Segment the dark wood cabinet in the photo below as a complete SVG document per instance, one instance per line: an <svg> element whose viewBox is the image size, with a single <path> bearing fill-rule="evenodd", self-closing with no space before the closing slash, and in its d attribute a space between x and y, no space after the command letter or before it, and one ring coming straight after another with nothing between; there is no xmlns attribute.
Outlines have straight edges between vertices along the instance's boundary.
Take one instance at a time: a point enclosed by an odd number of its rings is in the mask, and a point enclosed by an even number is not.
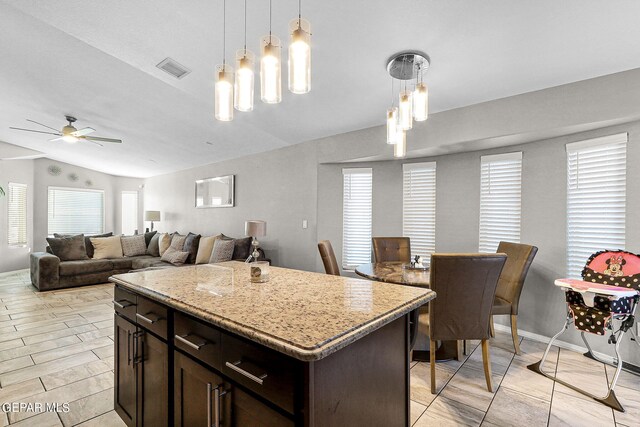
<svg viewBox="0 0 640 427"><path fill-rule="evenodd" d="M115 378L114 397L115 409L128 427L135 427L137 422L137 405L136 372L133 357L132 341L137 329L136 325L115 313L114 330L114 337L115 347L114 356Z"/></svg>

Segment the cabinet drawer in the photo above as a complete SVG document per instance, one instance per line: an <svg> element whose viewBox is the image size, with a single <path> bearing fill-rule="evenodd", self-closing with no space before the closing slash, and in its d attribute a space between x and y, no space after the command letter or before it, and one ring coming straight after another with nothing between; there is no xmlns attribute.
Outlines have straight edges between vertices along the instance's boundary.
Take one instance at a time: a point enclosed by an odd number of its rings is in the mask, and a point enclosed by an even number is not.
<svg viewBox="0 0 640 427"><path fill-rule="evenodd" d="M115 310L118 314L136 323L136 316L137 296L133 293L126 290L120 287L116 286L114 292L114 298L113 302Z"/></svg>
<svg viewBox="0 0 640 427"><path fill-rule="evenodd" d="M137 304L136 321L140 326L155 333L165 340L167 339L167 320L168 312L167 308L147 298L138 295Z"/></svg>
<svg viewBox="0 0 640 427"><path fill-rule="evenodd" d="M273 350L231 336L226 334L222 334L222 372L232 380L255 392L290 413L294 414L294 395L296 372L301 371L299 363L295 360Z"/></svg>
<svg viewBox="0 0 640 427"><path fill-rule="evenodd" d="M174 320L174 343L175 347L193 356L197 359L219 370L221 369L220 348L220 331L199 321L175 311Z"/></svg>

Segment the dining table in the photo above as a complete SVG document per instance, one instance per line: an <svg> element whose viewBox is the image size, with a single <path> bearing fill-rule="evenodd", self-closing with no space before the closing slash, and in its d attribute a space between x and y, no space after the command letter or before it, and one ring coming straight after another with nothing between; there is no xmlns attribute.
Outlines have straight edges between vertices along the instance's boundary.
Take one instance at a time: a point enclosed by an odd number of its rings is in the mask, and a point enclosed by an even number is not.
<svg viewBox="0 0 640 427"><path fill-rule="evenodd" d="M358 265L355 269L355 273L360 276L370 280L415 287L429 288L430 272L428 268L411 268L404 262L375 262ZM436 351L436 361L447 361L458 357L457 341L452 341L441 341L439 346ZM414 349L419 333L417 329L419 313L428 313L428 304L412 312L411 318L411 333L412 339L410 343ZM423 350L413 349L413 361L430 361L430 354L429 350Z"/></svg>

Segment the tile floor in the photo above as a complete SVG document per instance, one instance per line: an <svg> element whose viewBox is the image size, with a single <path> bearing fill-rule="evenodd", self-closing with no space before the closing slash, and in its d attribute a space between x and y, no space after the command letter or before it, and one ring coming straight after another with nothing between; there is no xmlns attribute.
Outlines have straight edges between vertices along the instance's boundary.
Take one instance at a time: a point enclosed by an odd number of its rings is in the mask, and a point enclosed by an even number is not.
<svg viewBox="0 0 640 427"><path fill-rule="evenodd" d="M41 293L36 292L30 284L28 271L0 273L0 402L69 402L69 413L0 412L0 426L124 426L113 410L113 329L112 286L108 284ZM480 351L476 344L469 348L470 355L463 361L453 361L437 364L438 395L430 394L428 364L414 363L411 370L411 416L413 426L483 425L490 426L583 426L635 426L640 418L640 377L623 372L617 388L618 397L628 410L623 414L612 410L526 369L526 365L540 359L545 345L525 339L521 342L522 356L514 356L509 335L499 333L491 342L494 394L486 391ZM575 352L554 348L546 366L561 378L579 381L592 392L603 393L607 376L613 372Z"/></svg>

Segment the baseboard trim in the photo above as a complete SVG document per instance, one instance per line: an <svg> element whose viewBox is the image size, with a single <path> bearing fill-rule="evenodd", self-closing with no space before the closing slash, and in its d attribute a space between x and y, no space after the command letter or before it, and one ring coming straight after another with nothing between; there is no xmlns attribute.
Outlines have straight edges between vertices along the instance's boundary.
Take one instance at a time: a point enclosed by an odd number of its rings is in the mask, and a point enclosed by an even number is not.
<svg viewBox="0 0 640 427"><path fill-rule="evenodd" d="M552 338L543 335L518 329L519 336L543 343L547 345ZM560 340L556 340L553 344L561 348L581 353L587 353L588 349L585 347ZM628 363L623 361L623 369L635 374L640 374L640 366ZM608 364L613 365L614 359L612 356L599 352L594 351L593 353L598 357L607 362ZM495 330L511 333L511 329L509 326L496 323L494 325Z"/></svg>

